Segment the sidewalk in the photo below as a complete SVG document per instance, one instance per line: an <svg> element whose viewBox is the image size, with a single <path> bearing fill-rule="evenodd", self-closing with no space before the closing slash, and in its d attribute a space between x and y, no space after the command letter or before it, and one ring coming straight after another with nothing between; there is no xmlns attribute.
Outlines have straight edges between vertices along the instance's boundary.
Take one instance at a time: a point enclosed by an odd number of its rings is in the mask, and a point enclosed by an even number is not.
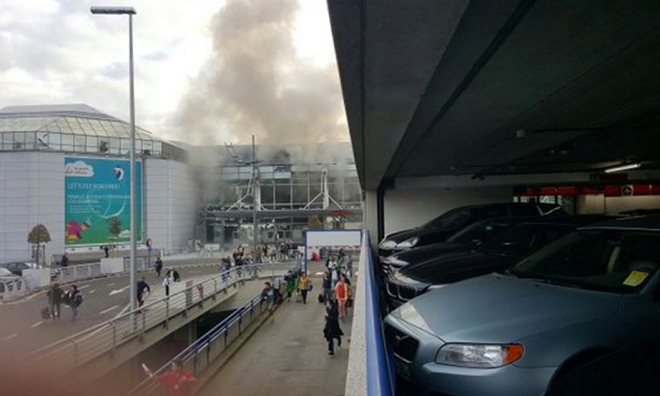
<svg viewBox="0 0 660 396"><path fill-rule="evenodd" d="M263 396L279 395L296 396L318 395L331 396L344 394L348 362L348 352L351 330L352 316L339 323L344 333L341 347L335 346L335 356L328 356L327 343L323 336L324 321L324 305L317 302L317 285L313 292L309 294L307 304L296 303L294 298L290 301L285 300L275 312L229 362L196 394L204 396L227 394ZM314 284L319 285L320 279L314 278Z"/></svg>

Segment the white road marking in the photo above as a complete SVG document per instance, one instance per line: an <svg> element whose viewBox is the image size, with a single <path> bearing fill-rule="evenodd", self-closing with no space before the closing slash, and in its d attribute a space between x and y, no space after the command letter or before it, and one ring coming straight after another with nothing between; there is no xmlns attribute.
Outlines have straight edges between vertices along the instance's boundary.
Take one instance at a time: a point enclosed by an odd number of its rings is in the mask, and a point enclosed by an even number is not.
<svg viewBox="0 0 660 396"><path fill-rule="evenodd" d="M109 296L113 296L112 295L121 293L125 291L129 288L130 288L130 285L123 288L116 290L112 290L109 294Z"/></svg>
<svg viewBox="0 0 660 396"><path fill-rule="evenodd" d="M130 303L126 305L115 317L116 318L126 313L130 308Z"/></svg>
<svg viewBox="0 0 660 396"><path fill-rule="evenodd" d="M90 294L91 294L95 293L96 289L92 289L94 290L90 290L89 293Z"/></svg>
<svg viewBox="0 0 660 396"><path fill-rule="evenodd" d="M31 328L35 328L39 326L44 322L42 321L36 323L32 325L31 324Z"/></svg>
<svg viewBox="0 0 660 396"><path fill-rule="evenodd" d="M118 304L116 305L111 307L107 309L100 312L100 314L105 314L115 309L117 309L120 305Z"/></svg>
<svg viewBox="0 0 660 396"><path fill-rule="evenodd" d="M318 272L314 274L317 276L325 275L324 274L324 272Z"/></svg>
<svg viewBox="0 0 660 396"><path fill-rule="evenodd" d="M110 283L106 285L109 287L113 286L116 284L114 283Z"/></svg>
<svg viewBox="0 0 660 396"><path fill-rule="evenodd" d="M90 285L86 285L78 287L79 291L80 290L90 287Z"/></svg>
<svg viewBox="0 0 660 396"><path fill-rule="evenodd" d="M14 334L7 336L1 339L0 340L1 341L7 341L19 335L16 333L14 333Z"/></svg>

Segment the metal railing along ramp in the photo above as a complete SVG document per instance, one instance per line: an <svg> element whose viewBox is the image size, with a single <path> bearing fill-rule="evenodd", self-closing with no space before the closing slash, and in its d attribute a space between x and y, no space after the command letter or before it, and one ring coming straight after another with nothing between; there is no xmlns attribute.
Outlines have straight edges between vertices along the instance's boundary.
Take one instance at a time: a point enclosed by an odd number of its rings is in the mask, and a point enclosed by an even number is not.
<svg viewBox="0 0 660 396"><path fill-rule="evenodd" d="M153 373L156 378L168 371L173 361L182 361L185 369L191 372L198 378L209 368L213 367L218 359L233 346L235 341L245 334L250 328L267 310L267 304L262 301L260 293L254 296L242 306L236 310L229 316L168 362ZM128 395L146 395L153 394L162 384L148 377L132 389Z"/></svg>
<svg viewBox="0 0 660 396"><path fill-rule="evenodd" d="M100 261L95 263L73 265L64 267L50 267L50 282L67 283L97 278L110 275L102 273ZM0 301L11 301L19 299L26 296L30 291L39 290L43 290L47 287L39 287L35 289L30 289L23 277L16 275L10 276L0 277ZM144 258L138 258L135 263L136 267L136 271L141 272L148 271L153 269ZM124 269L123 273L128 273L129 269L129 261L126 257L124 261Z"/></svg>
<svg viewBox="0 0 660 396"><path fill-rule="evenodd" d="M137 310L126 313L106 322L97 325L33 352L22 361L31 371L57 376L74 372L78 380L91 382L153 345L169 334L189 323L237 293L239 287L252 284L260 288L260 282L249 282L259 277L277 273L281 274L292 267L290 263L243 267L236 267L193 284L174 284L170 296L150 303Z"/></svg>

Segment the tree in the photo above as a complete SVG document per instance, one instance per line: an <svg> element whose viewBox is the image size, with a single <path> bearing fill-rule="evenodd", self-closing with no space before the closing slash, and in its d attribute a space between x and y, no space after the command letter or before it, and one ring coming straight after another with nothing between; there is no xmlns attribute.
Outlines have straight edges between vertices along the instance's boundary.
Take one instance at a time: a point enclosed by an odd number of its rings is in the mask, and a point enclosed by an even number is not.
<svg viewBox="0 0 660 396"><path fill-rule="evenodd" d="M45 254L41 254L41 244L49 243L51 239L48 229L42 224L36 224L29 233L27 238L27 242L36 245L36 260L38 265L44 265Z"/></svg>
<svg viewBox="0 0 660 396"><path fill-rule="evenodd" d="M118 216L113 216L108 219L109 227L109 232L112 236L108 238L110 240L115 242L116 243L118 241L119 237L118 237L121 232L121 221ZM111 247L114 249L115 244L111 244Z"/></svg>

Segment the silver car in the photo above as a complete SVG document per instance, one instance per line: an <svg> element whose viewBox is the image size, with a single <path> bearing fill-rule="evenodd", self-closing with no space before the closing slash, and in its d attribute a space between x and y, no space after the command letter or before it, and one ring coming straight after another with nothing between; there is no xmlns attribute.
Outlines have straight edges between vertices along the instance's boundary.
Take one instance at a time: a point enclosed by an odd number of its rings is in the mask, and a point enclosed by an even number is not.
<svg viewBox="0 0 660 396"><path fill-rule="evenodd" d="M630 347L660 336L660 274L660 216L617 220L581 228L534 253L504 273L488 275L453 284L411 300L385 318L385 335L389 346L393 351L398 382L409 385L419 394L452 395L541 395L567 374L579 367L611 352Z"/></svg>

